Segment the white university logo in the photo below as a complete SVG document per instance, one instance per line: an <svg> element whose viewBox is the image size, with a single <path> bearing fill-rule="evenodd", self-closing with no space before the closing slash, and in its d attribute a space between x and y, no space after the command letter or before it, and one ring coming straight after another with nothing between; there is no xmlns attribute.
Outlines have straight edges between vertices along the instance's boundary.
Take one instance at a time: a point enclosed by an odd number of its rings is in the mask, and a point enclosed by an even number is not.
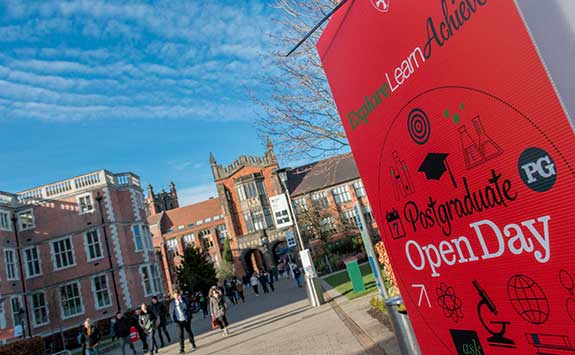
<svg viewBox="0 0 575 355"><path fill-rule="evenodd" d="M370 0L372 4L378 11L383 12L387 12L389 11L390 1L392 0Z"/></svg>

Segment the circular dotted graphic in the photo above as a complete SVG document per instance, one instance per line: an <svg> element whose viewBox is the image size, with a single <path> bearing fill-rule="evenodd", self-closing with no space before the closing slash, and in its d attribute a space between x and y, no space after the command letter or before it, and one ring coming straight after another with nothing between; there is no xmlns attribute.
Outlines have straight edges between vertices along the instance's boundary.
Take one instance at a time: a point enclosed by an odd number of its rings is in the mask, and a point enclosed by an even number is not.
<svg viewBox="0 0 575 355"><path fill-rule="evenodd" d="M415 108L408 114L408 123L407 121L408 131L410 136L416 144L422 145L426 143L430 137L431 131L431 127L430 122L425 112L419 108Z"/></svg>

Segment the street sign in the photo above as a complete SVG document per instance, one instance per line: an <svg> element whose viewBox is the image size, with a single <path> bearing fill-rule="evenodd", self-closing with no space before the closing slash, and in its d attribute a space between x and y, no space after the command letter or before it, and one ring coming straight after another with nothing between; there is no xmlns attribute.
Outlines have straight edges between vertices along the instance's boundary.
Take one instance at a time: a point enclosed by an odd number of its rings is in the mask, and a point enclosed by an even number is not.
<svg viewBox="0 0 575 355"><path fill-rule="evenodd" d="M271 196L269 199L271 208L273 213L276 226L277 229L292 226L293 222L290 216L288 202L284 193L279 195Z"/></svg>
<svg viewBox="0 0 575 355"><path fill-rule="evenodd" d="M334 16L318 42L318 50L351 147L398 281L399 286L423 354L487 354L504 355L575 353L575 268L573 264L575 227L571 209L575 204L575 142L572 128L514 1L458 0L406 0L393 2L386 12L378 11L370 0L347 1Z"/></svg>
<svg viewBox="0 0 575 355"><path fill-rule="evenodd" d="M300 252L300 256L302 264L305 274L308 278L313 278L317 277L317 274L313 263L311 254L309 250L310 249L305 249L301 251Z"/></svg>
<svg viewBox="0 0 575 355"><path fill-rule="evenodd" d="M286 230L285 236L287 244L288 247L292 248L297 246L297 243L294 234L293 230L288 230L287 232Z"/></svg>

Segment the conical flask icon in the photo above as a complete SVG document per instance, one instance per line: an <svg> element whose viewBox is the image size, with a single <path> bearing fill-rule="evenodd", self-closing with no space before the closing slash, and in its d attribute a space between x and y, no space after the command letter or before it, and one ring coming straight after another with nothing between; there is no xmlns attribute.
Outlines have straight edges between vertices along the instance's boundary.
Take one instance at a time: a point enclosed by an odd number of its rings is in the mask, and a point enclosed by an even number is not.
<svg viewBox="0 0 575 355"><path fill-rule="evenodd" d="M479 138L478 142L479 149L485 160L489 160L503 153L503 151L485 132L483 128L480 116L476 116L472 121Z"/></svg>
<svg viewBox="0 0 575 355"><path fill-rule="evenodd" d="M459 130L461 143L464 157L465 163L467 169L471 169L479 165L485 161L484 157L480 150L479 146L473 141L467 131L465 126L459 127Z"/></svg>
<svg viewBox="0 0 575 355"><path fill-rule="evenodd" d="M460 138L466 167L468 170L473 168L503 153L503 150L485 133L480 116L477 116L472 119L473 126L477 134L478 138L477 143L472 139L467 130L465 125L459 128Z"/></svg>

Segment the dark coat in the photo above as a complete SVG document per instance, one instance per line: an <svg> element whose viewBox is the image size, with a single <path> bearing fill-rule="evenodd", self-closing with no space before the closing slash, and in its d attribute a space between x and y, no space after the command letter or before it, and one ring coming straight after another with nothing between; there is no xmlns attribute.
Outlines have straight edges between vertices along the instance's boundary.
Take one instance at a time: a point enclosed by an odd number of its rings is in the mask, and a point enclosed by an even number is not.
<svg viewBox="0 0 575 355"><path fill-rule="evenodd" d="M121 316L123 317L115 321L113 328L115 336L119 338L124 338L129 336L130 334L130 328L132 327L133 323L132 321L125 316Z"/></svg>
<svg viewBox="0 0 575 355"><path fill-rule="evenodd" d="M166 322L166 311L165 307L161 302L154 303L152 303L149 310L156 316L156 318L160 319L161 325L164 325Z"/></svg>
<svg viewBox="0 0 575 355"><path fill-rule="evenodd" d="M100 332L99 332L98 328L91 324L90 329L90 335L88 335L88 329L87 329L83 326L81 330L80 338L80 342L87 348L91 348L98 344L101 338Z"/></svg>

